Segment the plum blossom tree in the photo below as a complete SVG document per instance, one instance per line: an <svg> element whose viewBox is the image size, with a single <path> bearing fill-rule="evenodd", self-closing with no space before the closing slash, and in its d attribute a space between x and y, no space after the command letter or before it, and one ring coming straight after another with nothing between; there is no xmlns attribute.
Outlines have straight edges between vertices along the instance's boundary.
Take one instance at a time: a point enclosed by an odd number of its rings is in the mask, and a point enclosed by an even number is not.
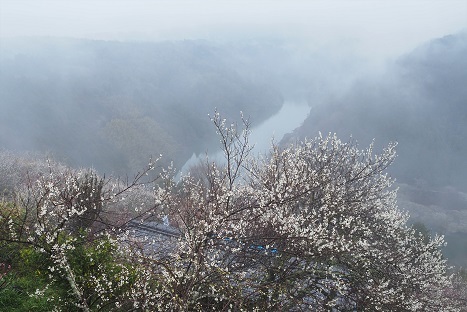
<svg viewBox="0 0 467 312"><path fill-rule="evenodd" d="M142 179L153 169L152 165L135 176L134 180L124 182L100 177L92 170L73 170L49 161L43 170L34 171L33 179L28 173L16 188L14 196L9 198L10 202L0 202L0 250L6 253L0 255L0 262L6 262L15 271L25 271L24 266L30 265L39 287L29 294L33 297L46 297L49 304L48 310L54 309L70 311L119 310L126 311L133 305L130 294L133 290L131 281L139 277L139 267L133 268L124 254L119 240L125 237L126 225L134 219L143 220L154 217L159 204L154 201L154 195L145 188ZM56 289L51 295L49 289ZM164 197L159 191L159 199Z"/></svg>
<svg viewBox="0 0 467 312"><path fill-rule="evenodd" d="M248 140L248 121L244 121L244 129L240 131L216 114L212 119L221 139L226 161L224 165L206 162L204 178L185 177L168 203L171 220L182 234L173 253L168 256L169 270L161 275L168 277L166 284L178 309L249 309L253 308L266 309L341 311L348 310L449 311L451 306L442 292L452 284L439 248L444 244L442 237L437 236L427 242L407 225L408 215L397 209L396 202L396 191L392 186L393 180L384 173L395 157L395 144L391 144L378 155L373 155L373 144L366 150L359 150L354 142L343 143L334 135L307 140L284 149L273 146L270 154L259 159L251 158Z"/></svg>
<svg viewBox="0 0 467 312"><path fill-rule="evenodd" d="M71 306L81 310L226 311L282 310L287 311L455 311L459 309L451 296L445 296L452 287L452 277L447 274L446 260L441 256L440 247L445 243L440 235L427 240L407 224L408 215L397 208L393 180L384 172L395 158L395 144L390 144L379 154L373 153L373 145L361 151L354 141L342 142L335 135L321 136L283 148L273 144L269 154L253 158L249 141L249 122L242 117L243 127L228 123L217 113L211 118L219 135L225 158L225 163L218 164L207 159L194 175L184 175L178 183L173 182L171 170L162 172L150 195L151 203L137 204L142 198L131 193L146 194L147 189L139 189L140 174L132 183L108 185L95 177L75 173L63 177L60 183L49 177L39 180L27 198L34 199L32 209L29 201L23 201L19 209L2 209L2 231L8 231L7 240L25 243L46 255L51 281L60 280L69 288ZM129 224L145 225L148 220L164 220L170 224L170 235L151 234L128 228ZM86 245L76 230L85 227ZM83 196L87 191L100 196Z"/></svg>

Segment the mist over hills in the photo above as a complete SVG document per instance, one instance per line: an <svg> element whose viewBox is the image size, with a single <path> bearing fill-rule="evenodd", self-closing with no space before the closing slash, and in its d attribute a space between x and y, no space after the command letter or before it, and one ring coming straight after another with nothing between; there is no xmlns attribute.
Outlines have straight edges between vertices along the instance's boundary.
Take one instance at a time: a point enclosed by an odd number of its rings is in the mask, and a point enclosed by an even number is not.
<svg viewBox="0 0 467 312"><path fill-rule="evenodd" d="M319 50L303 46L298 42L277 39L219 43L200 40L149 42L125 42L55 38L28 38L3 40L0 51L0 149L48 153L72 166L94 167L104 174L132 175L146 166L150 156L164 155L164 164L174 161L175 168L180 168L192 155L217 150L218 140L208 117L217 108L228 120L238 120L240 111L244 112L255 126L277 113L285 100L300 101L307 100L311 107L310 114L301 127L283 139L282 144L333 131L343 140L353 137L364 149L374 138L376 150L392 141L398 141L398 157L389 172L400 182L399 205L411 213L414 221L421 221L433 230L447 235L450 249L447 256L457 264L467 266L467 253L455 253L467 249L467 119L467 33L460 33L431 41L390 63L384 73L372 71L364 61L347 50L334 47Z"/></svg>
<svg viewBox="0 0 467 312"><path fill-rule="evenodd" d="M0 96L2 112L0 116L0 146L8 149L50 152L73 166L93 166L103 172L126 174L138 171L147 164L150 156L164 155L166 162L173 160L178 168L194 153L202 153L218 142L209 122L208 113L213 113L216 107L229 118L238 119L240 110L256 122L260 122L279 110L282 104L282 95L266 81L258 83L236 68L238 64L227 59L224 51L202 41L188 41L149 43L130 43L67 39L30 38L12 40L2 46L0 65Z"/></svg>
<svg viewBox="0 0 467 312"><path fill-rule="evenodd" d="M386 73L357 79L347 91L324 102L309 101L312 107L309 116L300 127L282 140L283 144L308 137L314 137L320 131L324 133L335 132L343 140L347 140L351 136L364 149L374 138L376 151L391 141L397 141L398 158L388 170L396 179L400 188L398 201L401 208L410 212L412 222L421 222L434 232L445 234L448 242L446 254L450 262L467 267L467 99L467 33L462 33L433 40L402 56L394 63L389 66Z"/></svg>
<svg viewBox="0 0 467 312"><path fill-rule="evenodd" d="M324 133L336 132L343 140L351 136L363 146L368 145L373 138L377 147L383 146L390 141L398 141L398 158L392 169L393 175L402 181L412 183L417 181L434 186L452 185L467 189L467 147L465 140L467 136L467 57L467 35L463 33L446 37L432 41L401 57L382 75L361 78L355 81L348 91L328 101L319 103L310 99L311 111L303 126L297 129L290 139L316 135L320 131Z"/></svg>
<svg viewBox="0 0 467 312"><path fill-rule="evenodd" d="M363 62L350 51L335 49L318 49L298 41L283 39L255 39L221 42L194 40L150 42L125 41L127 42L43 37L27 37L22 38L3 39L0 48L0 106L3 112L0 117L0 146L5 149L46 152L73 166L93 166L101 172L120 174L132 174L146 165L150 156L163 154L166 165L173 160L176 168L180 168L192 155L217 150L218 142L208 116L216 109L229 120L239 120L241 110L255 127L280 110L284 99L301 102L310 94L317 101L339 92L366 69Z"/></svg>

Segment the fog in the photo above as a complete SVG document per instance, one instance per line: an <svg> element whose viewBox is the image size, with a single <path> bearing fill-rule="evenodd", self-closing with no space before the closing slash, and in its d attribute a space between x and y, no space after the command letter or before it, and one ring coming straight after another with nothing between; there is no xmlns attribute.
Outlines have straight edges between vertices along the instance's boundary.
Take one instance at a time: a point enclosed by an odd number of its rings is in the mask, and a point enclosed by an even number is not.
<svg viewBox="0 0 467 312"><path fill-rule="evenodd" d="M314 45L344 45L348 48L352 48L369 58L380 58L393 57L410 50L425 41L461 30L466 27L467 3L463 1L269 1L208 1L204 0L196 1L138 1L106 0L94 1L22 0L18 1L2 0L0 16L0 37L23 36L44 36L67 37L112 40L147 40L192 39L226 40L261 36L266 37L291 37L303 39Z"/></svg>
<svg viewBox="0 0 467 312"><path fill-rule="evenodd" d="M467 250L467 150L465 142L467 137L467 1L106 1L18 1L0 0L0 150L44 153L73 166L93 167L105 174L132 175L146 165L150 157L162 154L164 165L173 161L176 168L182 168L186 162L218 151L218 142L208 116L216 109L229 120L239 121L240 111L250 118L257 153L269 147L272 137L283 145L322 133L335 132L342 140L355 139L363 149L374 139L377 151L390 141L399 141L398 158L390 172L398 181L401 208L410 211L413 220L425 223L431 229L456 238L448 254L456 264L467 265L467 253L456 254L458 248Z"/></svg>

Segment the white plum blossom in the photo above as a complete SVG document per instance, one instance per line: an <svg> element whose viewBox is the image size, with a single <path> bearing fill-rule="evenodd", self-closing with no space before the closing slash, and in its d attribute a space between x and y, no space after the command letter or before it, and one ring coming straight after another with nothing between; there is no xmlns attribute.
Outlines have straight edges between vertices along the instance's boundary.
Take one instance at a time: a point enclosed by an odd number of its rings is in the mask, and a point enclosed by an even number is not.
<svg viewBox="0 0 467 312"><path fill-rule="evenodd" d="M354 141L343 142L332 134L303 141L287 147L273 145L268 155L252 158L249 142L249 122L242 116L243 128L239 129L216 113L212 118L224 152L225 163L218 164L208 159L176 184L173 179L175 170L172 166L165 170L156 167L157 160L151 161L147 170L137 174L133 182L110 181L84 170L61 170L59 174L51 168L30 181L18 194L16 209L2 211L0 223L5 225L9 240L31 246L47 257L51 285L58 280L67 281L73 306L85 311L103 310L116 311L362 311L459 311L450 293L454 289L439 247L444 245L443 236L435 236L427 241L407 225L408 214L398 208L393 180L385 172L396 156L395 144L390 144L378 154L374 154L374 144L361 151ZM157 181L141 181L150 170L160 170ZM52 310L59 310L62 298L58 298ZM91 269L92 275L83 275L83 266ZM81 249L80 262L72 260ZM40 289L32 295L41 296L46 292ZM159 227L150 227L155 222Z"/></svg>

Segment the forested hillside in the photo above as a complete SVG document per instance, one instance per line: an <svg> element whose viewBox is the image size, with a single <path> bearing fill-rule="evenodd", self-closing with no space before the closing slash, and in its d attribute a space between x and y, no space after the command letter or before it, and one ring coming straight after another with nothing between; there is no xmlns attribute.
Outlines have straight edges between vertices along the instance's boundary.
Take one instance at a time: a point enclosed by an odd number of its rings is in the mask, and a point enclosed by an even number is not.
<svg viewBox="0 0 467 312"><path fill-rule="evenodd" d="M383 76L366 77L356 81L349 91L326 102L318 103L311 101L312 110L305 123L283 142L316 135L320 131L324 133L335 132L342 137L350 136L364 146L374 139L376 150L390 141L397 141L398 158L389 172L397 179L401 188L399 195L399 207L410 210L413 221L420 221L436 232L446 234L448 241L448 257L459 264L467 265L467 136L467 38L467 34L463 33L434 40L399 58Z"/></svg>
<svg viewBox="0 0 467 312"><path fill-rule="evenodd" d="M218 142L209 127L208 113L213 113L216 107L229 117L238 118L241 110L257 124L274 113L281 107L283 101L280 92L265 81L255 82L248 71L241 69L242 61L229 58L225 51L203 41L186 41L153 43L121 42L64 39L30 38L6 41L2 46L0 65L0 97L2 112L0 116L0 147L9 149L48 152L74 166L93 166L103 173L132 174L146 165L150 156L163 154L166 162L173 160L178 168L194 153L202 153Z"/></svg>
<svg viewBox="0 0 467 312"><path fill-rule="evenodd" d="M430 185L458 185L467 188L467 146L464 141L467 136L467 89L465 85L467 77L467 34L446 37L429 43L402 57L382 76L361 78L355 82L348 92L329 101L321 103L311 102L312 112L302 127L295 131L294 137L312 136L319 132L335 132L343 136L351 136L364 145L376 138L376 146L382 146L389 141L397 141L399 158L392 171L398 180L411 182L421 180Z"/></svg>

